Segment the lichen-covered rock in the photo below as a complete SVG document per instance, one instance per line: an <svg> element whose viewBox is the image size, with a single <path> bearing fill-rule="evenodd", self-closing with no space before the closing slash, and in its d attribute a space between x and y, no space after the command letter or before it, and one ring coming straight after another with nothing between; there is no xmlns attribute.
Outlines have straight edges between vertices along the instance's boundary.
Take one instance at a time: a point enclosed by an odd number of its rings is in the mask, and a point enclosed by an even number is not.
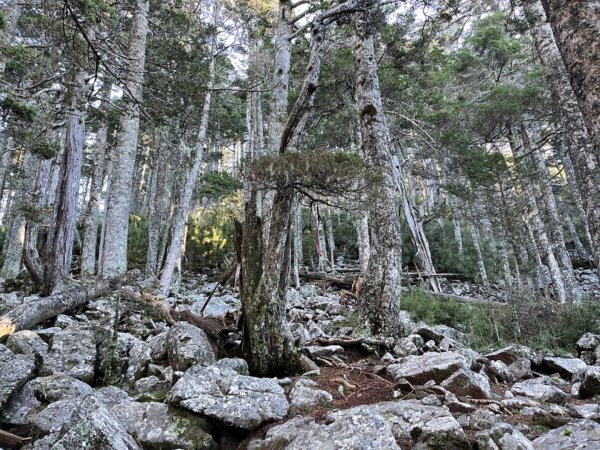
<svg viewBox="0 0 600 450"><path fill-rule="evenodd" d="M492 398L492 394L488 378L486 376L478 374L468 369L460 369L440 384L445 388L451 392L461 397L468 396L477 399L488 399Z"/></svg>
<svg viewBox="0 0 600 450"><path fill-rule="evenodd" d="M541 358L537 355L535 351L528 347L521 345L516 344L506 347L485 355L487 359L501 361L507 365L511 364L519 359L524 358L530 359L534 365L539 365L541 362Z"/></svg>
<svg viewBox="0 0 600 450"><path fill-rule="evenodd" d="M71 376L87 383L93 384L95 372L94 372L97 354L96 340L92 331L87 329L77 328L70 328L54 335L52 338L48 353L43 358L42 375L53 375L62 374Z"/></svg>
<svg viewBox="0 0 600 450"><path fill-rule="evenodd" d="M152 360L157 361L161 361L167 359L167 332L165 332L149 337L146 341L149 347Z"/></svg>
<svg viewBox="0 0 600 450"><path fill-rule="evenodd" d="M5 407L0 410L0 422L4 424L15 426L28 425L30 417L39 409L42 404L41 403L34 394L33 385L33 381L29 381L24 384L20 390L12 395Z"/></svg>
<svg viewBox="0 0 600 450"><path fill-rule="evenodd" d="M557 373L569 381L575 380L582 376L587 368L587 364L580 359L576 358L546 357L543 360L542 365L545 370L551 373Z"/></svg>
<svg viewBox="0 0 600 450"><path fill-rule="evenodd" d="M155 402L140 403L136 402L129 402L114 406L111 410L131 434L144 448L168 450L183 449L196 450L215 449L216 445L210 433L210 427L206 420L199 416L178 408Z"/></svg>
<svg viewBox="0 0 600 450"><path fill-rule="evenodd" d="M343 353L345 349L339 345L334 345L320 346L316 345L314 346L308 346L304 348L308 353L311 358L321 357L325 356L325 357Z"/></svg>
<svg viewBox="0 0 600 450"><path fill-rule="evenodd" d="M327 404L333 401L332 395L328 392L320 389L317 383L308 379L299 379L294 385L290 393L290 401L293 411L300 412L308 410L311 410L317 406Z"/></svg>
<svg viewBox="0 0 600 450"><path fill-rule="evenodd" d="M183 377L174 385L167 398L167 402L215 419L229 426L245 429L253 429L268 421L281 419L288 413L289 405L282 387L274 380L241 375L232 370L215 366L208 366L196 365L186 371Z"/></svg>
<svg viewBox="0 0 600 450"><path fill-rule="evenodd" d="M479 408L471 414L470 419L469 425L471 429L476 431L483 430L488 430L501 422L498 416L488 409Z"/></svg>
<svg viewBox="0 0 600 450"><path fill-rule="evenodd" d="M529 379L533 377L531 366L531 361L527 358L520 358L508 366L508 369L512 374L515 380L520 380Z"/></svg>
<svg viewBox="0 0 600 450"><path fill-rule="evenodd" d="M596 395L600 394L600 366L589 366L585 372L583 379L579 388L579 397L584 399L592 397Z"/></svg>
<svg viewBox="0 0 600 450"><path fill-rule="evenodd" d="M586 333L577 341L576 346L578 352L587 351L591 351L593 352L596 348L600 346L600 336L596 334L590 333Z"/></svg>
<svg viewBox="0 0 600 450"><path fill-rule="evenodd" d="M128 365L125 378L128 383L133 383L143 377L146 373L149 365L152 361L151 348L148 343L142 341L138 341L134 343L129 352L129 356Z"/></svg>
<svg viewBox="0 0 600 450"><path fill-rule="evenodd" d="M393 401L370 405L365 405L326 414L325 423L317 423L311 418L297 417L283 424L269 429L264 438L251 441L248 448L254 450L271 450L277 448L291 450L362 449L360 450L399 449L399 442L406 442L414 438L413 448L428 449L440 448L447 449L469 449L468 440L459 424L445 408L424 405L417 401Z"/></svg>
<svg viewBox="0 0 600 450"><path fill-rule="evenodd" d="M476 434L475 441L479 450L533 450L533 445L523 434L514 427L506 423L502 423L497 425L490 429L481 431Z"/></svg>
<svg viewBox="0 0 600 450"><path fill-rule="evenodd" d="M529 397L541 402L546 402L560 404L564 404L570 396L560 389L553 385L550 379L546 377L542 377L515 383L510 391L514 394Z"/></svg>
<svg viewBox="0 0 600 450"><path fill-rule="evenodd" d="M237 373L241 375L249 375L249 370L247 362L241 358L224 358L219 360L214 364L221 369L227 369L232 370Z"/></svg>
<svg viewBox="0 0 600 450"><path fill-rule="evenodd" d="M433 340L437 345L445 338L449 338L453 340L457 341L464 337L464 334L453 328L443 325L437 325L431 326L421 322L412 330L412 334L417 334L423 337L425 341Z"/></svg>
<svg viewBox="0 0 600 450"><path fill-rule="evenodd" d="M32 331L27 330L23 330L10 335L7 341L6 346L16 354L28 355L32 355L35 361L38 366L42 361L43 355L47 354L48 349L48 345L39 335Z"/></svg>
<svg viewBox="0 0 600 450"><path fill-rule="evenodd" d="M87 384L68 375L59 374L50 376L36 378L33 382L33 389L36 397L41 401L48 403L54 402L75 397L83 398L93 393L93 389Z"/></svg>
<svg viewBox="0 0 600 450"><path fill-rule="evenodd" d="M419 356L409 356L402 359L399 363L388 366L387 371L395 380L404 378L411 383L416 384L423 384L431 380L440 383L459 369L468 369L469 367L465 357L455 352L449 352L439 353L429 352Z"/></svg>
<svg viewBox="0 0 600 450"><path fill-rule="evenodd" d="M107 386L96 390L93 395L105 405L109 408L119 404L133 402L133 399L123 390L115 386Z"/></svg>
<svg viewBox="0 0 600 450"><path fill-rule="evenodd" d="M0 410L6 405L10 397L22 387L28 379L32 377L35 367L35 365L32 359L22 355L17 355L5 346L0 343Z"/></svg>
<svg viewBox="0 0 600 450"><path fill-rule="evenodd" d="M600 425L594 421L588 420L576 421L550 431L544 434L533 441L533 448L536 450L571 450L596 449L600 448Z"/></svg>
<svg viewBox="0 0 600 450"><path fill-rule="evenodd" d="M422 337L418 334L414 334L407 337L400 339L396 344L393 349L394 354L400 357L404 357L412 355L418 355L423 347L425 343Z"/></svg>
<svg viewBox="0 0 600 450"><path fill-rule="evenodd" d="M185 322L179 322L169 329L167 336L167 352L170 365L176 370L184 371L196 364L209 365L215 361L215 355L207 336L205 332L199 328Z"/></svg>

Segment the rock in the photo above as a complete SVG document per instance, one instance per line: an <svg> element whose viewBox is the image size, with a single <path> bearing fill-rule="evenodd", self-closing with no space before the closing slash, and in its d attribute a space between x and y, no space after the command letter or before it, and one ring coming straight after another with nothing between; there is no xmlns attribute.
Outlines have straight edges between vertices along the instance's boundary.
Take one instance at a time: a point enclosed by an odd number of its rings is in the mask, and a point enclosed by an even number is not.
<svg viewBox="0 0 600 450"><path fill-rule="evenodd" d="M313 358L325 356L325 357L334 355L335 354L340 354L344 352L344 348L339 345L330 345L326 346L308 346L304 348L308 353L311 358Z"/></svg>
<svg viewBox="0 0 600 450"><path fill-rule="evenodd" d="M46 377L40 377L33 380L33 389L36 397L41 401L48 403L54 402L75 397L82 398L92 394L93 390L89 385L79 380L67 375L58 374Z"/></svg>
<svg viewBox="0 0 600 450"><path fill-rule="evenodd" d="M484 376L463 368L457 371L441 383L441 386L447 389L451 392L462 397L469 396L475 399L492 399L492 394L488 378Z"/></svg>
<svg viewBox="0 0 600 450"><path fill-rule="evenodd" d="M146 375L149 364L152 362L151 349L150 345L147 343L142 341L138 341L134 343L129 352L128 365L125 378L128 383L132 384Z"/></svg>
<svg viewBox="0 0 600 450"><path fill-rule="evenodd" d="M318 287L312 284L305 284L300 286L298 290L299 294L305 298L306 299L310 299L316 297L318 294Z"/></svg>
<svg viewBox="0 0 600 450"><path fill-rule="evenodd" d="M114 406L111 410L134 438L145 448L150 448L168 450L182 449L199 450L216 448L216 444L209 432L210 428L206 420L201 417L178 408L155 402L140 403L134 402L129 402Z"/></svg>
<svg viewBox="0 0 600 450"><path fill-rule="evenodd" d="M482 430L486 430L491 428L498 424L500 420L493 412L488 409L479 408L471 414L470 421L470 428L475 431Z"/></svg>
<svg viewBox="0 0 600 450"><path fill-rule="evenodd" d="M29 381L24 384L20 390L12 395L5 407L0 410L0 422L13 426L28 425L30 417L39 409L42 404L36 397L34 394L33 385L33 381Z"/></svg>
<svg viewBox="0 0 600 450"><path fill-rule="evenodd" d="M393 377L396 381L402 378L413 384L423 384L430 380L440 383L461 368L468 369L467 360L461 355L454 352L437 353L429 352L419 356L411 356L404 358L397 364L390 365L387 370L388 374Z"/></svg>
<svg viewBox="0 0 600 450"><path fill-rule="evenodd" d="M460 332L453 328L444 325L440 325L430 326L422 322L420 322L412 331L413 334L417 334L423 337L424 341L434 340L437 345L446 337L457 341L464 337L464 334Z"/></svg>
<svg viewBox="0 0 600 450"><path fill-rule="evenodd" d="M293 412L301 412L310 410L321 405L327 404L333 401L332 395L328 392L320 389L317 383L308 379L300 379L295 384L290 393L290 402Z"/></svg>
<svg viewBox="0 0 600 450"><path fill-rule="evenodd" d="M7 341L6 346L16 354L28 355L32 355L37 365L41 365L43 356L48 353L48 344L42 340L42 339L39 335L32 331L27 330L23 330L10 335Z"/></svg>
<svg viewBox="0 0 600 450"><path fill-rule="evenodd" d="M600 346L600 336L592 333L586 333L577 341L576 346L578 353L585 351L591 351L593 352L596 348Z"/></svg>
<svg viewBox="0 0 600 450"><path fill-rule="evenodd" d="M414 355L418 355L421 351L424 345L424 341L422 337L418 334L414 334L409 336L405 338L401 338L394 347L393 351L397 356L404 357Z"/></svg>
<svg viewBox="0 0 600 450"><path fill-rule="evenodd" d="M135 382L134 387L134 391L139 394L158 394L158 397L165 397L167 392L171 387L171 383L161 380L156 376L151 376L142 378ZM152 395L152 397L157 398L157 395Z"/></svg>
<svg viewBox="0 0 600 450"><path fill-rule="evenodd" d="M513 376L515 380L521 380L533 378L533 374L531 368L531 361L527 358L520 358L508 366L508 370L510 371Z"/></svg>
<svg viewBox="0 0 600 450"><path fill-rule="evenodd" d="M590 449L596 449L600 448L600 425L590 420L581 420L583 421L573 422L556 429L550 431L544 434L533 441L533 448L536 450L543 450Z"/></svg>
<svg viewBox="0 0 600 450"><path fill-rule="evenodd" d="M581 405L573 404L569 405L569 412L573 417L585 419L589 419L598 422L600 421L600 404L585 404Z"/></svg>
<svg viewBox="0 0 600 450"><path fill-rule="evenodd" d="M550 373L558 373L568 381L574 381L580 378L587 369L587 364L580 359L574 358L544 357L542 363L542 368Z"/></svg>
<svg viewBox="0 0 600 450"><path fill-rule="evenodd" d="M481 431L476 434L475 440L478 450L533 450L533 445L523 434L514 427L506 423L502 423L488 430Z"/></svg>
<svg viewBox="0 0 600 450"><path fill-rule="evenodd" d="M170 328L167 334L167 352L170 365L176 370L184 371L196 364L209 365L215 361L215 355L207 336L205 332L199 328L185 322L178 322Z"/></svg>
<svg viewBox="0 0 600 450"><path fill-rule="evenodd" d="M146 342L150 350L150 357L155 361L164 361L167 357L167 332L164 332L157 335L149 337Z"/></svg>
<svg viewBox="0 0 600 450"><path fill-rule="evenodd" d="M222 369L227 369L232 370L236 372L241 375L249 375L249 370L247 362L241 358L224 358L217 361L216 366Z"/></svg>
<svg viewBox="0 0 600 450"><path fill-rule="evenodd" d="M263 439L256 439L250 442L248 448L252 450L269 450L276 449L296 450L359 449L363 450L400 449L398 442L405 442L414 437L414 449L469 449L468 440L459 424L445 408L423 405L417 401L393 401L370 405L364 405L327 414L324 423L317 423L310 417L297 417L283 424L270 428Z"/></svg>
<svg viewBox="0 0 600 450"><path fill-rule="evenodd" d="M560 389L551 384L551 380L545 377L519 382L514 384L511 390L513 394L529 397L541 402L545 402L563 404L568 400L569 395L564 392Z"/></svg>
<svg viewBox="0 0 600 450"><path fill-rule="evenodd" d="M222 296L213 296L203 312L203 317L222 317L229 313L234 312L240 309L241 305L240 299L230 294L227 294ZM201 309L204 305L206 301L206 297L200 296L191 308L191 312L198 315Z"/></svg>
<svg viewBox="0 0 600 450"><path fill-rule="evenodd" d="M53 375L62 374L71 376L87 383L92 384L94 380L94 372L97 353L95 337L91 330L78 328L71 328L56 334L52 338L48 353L43 356L43 365L41 371L43 375Z"/></svg>
<svg viewBox="0 0 600 450"><path fill-rule="evenodd" d="M253 429L268 421L281 419L287 414L289 406L282 387L275 381L271 379L264 379L241 375L229 369L216 366L205 367L201 365L196 365L189 369L179 381L174 385L167 398L168 403L177 405L196 413L213 418L229 426L246 429Z"/></svg>
<svg viewBox="0 0 600 450"><path fill-rule="evenodd" d="M485 371L488 375L490 379L498 383L512 383L514 380L514 376L505 363L499 360L493 360L485 359L484 362Z"/></svg>
<svg viewBox="0 0 600 450"><path fill-rule="evenodd" d="M521 410L521 415L525 417L529 417L532 423L539 425L546 426L550 428L555 428L563 425L569 421L569 418L561 411L554 414L542 408L538 407L526 407Z"/></svg>
<svg viewBox="0 0 600 450"><path fill-rule="evenodd" d="M585 399L600 394L600 366L589 366L585 372L583 379L579 388L579 397Z"/></svg>
<svg viewBox="0 0 600 450"><path fill-rule="evenodd" d="M7 403L10 397L22 387L28 379L32 377L35 366L33 361L28 357L21 355L17 355L10 350L5 346L0 343L0 410L2 410Z"/></svg>
<svg viewBox="0 0 600 450"><path fill-rule="evenodd" d="M484 356L487 358L494 361L501 361L507 365L509 365L522 358L530 359L534 365L539 365L541 361L534 351L528 347L516 344L496 351Z"/></svg>
<svg viewBox="0 0 600 450"><path fill-rule="evenodd" d="M110 408L116 405L132 402L134 401L125 391L115 386L107 386L96 390L93 395L105 405Z"/></svg>

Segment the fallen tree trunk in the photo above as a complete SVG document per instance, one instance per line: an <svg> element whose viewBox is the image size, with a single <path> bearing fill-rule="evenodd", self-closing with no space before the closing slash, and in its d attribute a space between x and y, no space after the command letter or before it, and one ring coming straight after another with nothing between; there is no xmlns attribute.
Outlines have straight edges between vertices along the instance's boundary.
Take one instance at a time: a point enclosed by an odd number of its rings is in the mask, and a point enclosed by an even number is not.
<svg viewBox="0 0 600 450"><path fill-rule="evenodd" d="M84 284L75 286L63 293L47 297L30 300L13 309L0 317L0 341L18 331L30 329L43 322L66 312L86 304L90 300L98 297L109 291L113 290L139 276L140 271L132 271L125 275L108 280L98 280L91 284Z"/></svg>

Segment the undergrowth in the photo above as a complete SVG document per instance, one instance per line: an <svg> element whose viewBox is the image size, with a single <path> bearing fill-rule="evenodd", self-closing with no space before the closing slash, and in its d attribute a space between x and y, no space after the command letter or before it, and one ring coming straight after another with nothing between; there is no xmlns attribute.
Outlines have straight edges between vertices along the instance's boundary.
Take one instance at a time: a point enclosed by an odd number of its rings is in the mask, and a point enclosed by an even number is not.
<svg viewBox="0 0 600 450"><path fill-rule="evenodd" d="M527 295L516 296L511 303L503 304L469 304L450 299L439 299L420 291L414 291L402 297L401 308L411 313L414 321L423 321L431 325L441 324L453 327L466 332L469 344L475 349L483 352L513 343L521 343L535 349L547 349L557 354L575 353L575 342L586 332L600 333L600 304L589 302L571 303L562 305L544 302Z"/></svg>

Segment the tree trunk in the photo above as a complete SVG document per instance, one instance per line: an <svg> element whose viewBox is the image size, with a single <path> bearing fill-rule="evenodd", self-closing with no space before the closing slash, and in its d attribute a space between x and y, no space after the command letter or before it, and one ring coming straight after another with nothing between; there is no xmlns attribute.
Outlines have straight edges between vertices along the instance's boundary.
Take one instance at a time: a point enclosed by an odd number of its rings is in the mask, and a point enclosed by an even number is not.
<svg viewBox="0 0 600 450"><path fill-rule="evenodd" d="M3 8L4 18L3 27L0 27L0 47L7 48L10 44L11 40L14 35L17 22L20 15L22 2L18 0L8 0ZM6 59L3 57L0 61L0 76L4 74L6 66Z"/></svg>
<svg viewBox="0 0 600 450"><path fill-rule="evenodd" d="M589 228L591 252L600 273L600 174L599 168L600 156L600 138L596 129L595 146L590 137L584 116L586 114L588 125L600 116L600 86L600 70L597 62L600 55L600 33L597 29L597 22L600 17L600 6L592 6L592 2L549 0L546 4L553 27L546 23L546 16L540 2L533 0L527 0L523 4L537 51L540 57L546 76L546 80L559 111L564 137L566 152L571 158L573 169L567 172L575 200L580 196L585 214L584 227ZM596 56L592 63L593 72L588 72L589 56L594 50L589 43L581 43L581 39L593 38L596 26ZM593 92L586 93L589 88L595 89L596 100L595 119L589 117ZM570 169L569 163L563 156L563 163L566 169ZM597 13L595 18L588 15L593 8Z"/></svg>
<svg viewBox="0 0 600 450"><path fill-rule="evenodd" d="M327 241L329 253L329 258L332 270L335 271L335 243L332 220L331 207L327 207L327 213L325 221L327 236Z"/></svg>
<svg viewBox="0 0 600 450"><path fill-rule="evenodd" d="M317 259L317 265L316 269L319 271L325 271L329 263L327 256L327 250L323 225L320 215L318 205L311 207L312 229L313 229L315 246Z"/></svg>
<svg viewBox="0 0 600 450"><path fill-rule="evenodd" d="M481 249L480 242L480 238L479 233L476 227L471 223L469 224L472 242L475 250L477 260L477 264L479 275L481 281L484 286L489 286L489 281Z"/></svg>
<svg viewBox="0 0 600 450"><path fill-rule="evenodd" d="M146 41L148 29L148 18L149 0L137 0L137 6L133 21L127 59L128 63L123 75L125 82L124 96L125 100L124 109L120 119L120 125L113 162L114 166L112 171L110 195L106 206L107 210L104 233L105 234L102 265L102 277L111 277L125 272L127 268L127 243L129 218L140 118L140 103L142 99L142 88L144 80Z"/></svg>
<svg viewBox="0 0 600 450"><path fill-rule="evenodd" d="M95 151L93 162L92 177L88 205L87 203L85 218L83 226L83 243L81 255L81 274L82 278L90 277L96 275L96 255L98 236L98 227L100 219L100 210L99 208L103 189L106 164L106 152L108 132L108 122L107 118L103 118L96 134ZM103 88L103 92L101 109L104 109L110 98L110 94L112 86L109 82Z"/></svg>
<svg viewBox="0 0 600 450"><path fill-rule="evenodd" d="M402 332L399 319L401 288L401 255L400 224L390 151L391 141L385 120L377 71L377 60L374 48L373 30L368 11L359 14L354 21L353 49L357 80L357 99L361 128L362 148L367 164L373 170L379 172L383 175L381 185L369 189L368 196L372 251L360 296L359 308L360 325L368 334L394 336ZM366 6L373 6L373 2L369 1Z"/></svg>
<svg viewBox="0 0 600 450"><path fill-rule="evenodd" d="M371 251L369 232L369 226L368 213L366 210L363 215L362 215L356 219L356 224L358 241L359 263L361 273L365 274L367 272Z"/></svg>
<svg viewBox="0 0 600 450"><path fill-rule="evenodd" d="M86 87L84 71L79 70L75 77L70 97L70 104L67 110L65 144L61 166L60 184L58 190L58 197L54 209L53 219L48 233L44 250L44 291L46 295L62 289L65 279L70 273L72 258L75 224L78 212L77 204L85 138L84 108L85 104L84 96Z"/></svg>
<svg viewBox="0 0 600 450"><path fill-rule="evenodd" d="M296 289L300 289L300 279L299 274L300 268L303 264L303 243L302 239L303 235L302 208L297 198L294 202L293 211L293 220L294 234L293 238L294 242L293 249L293 262L292 260L294 283Z"/></svg>

